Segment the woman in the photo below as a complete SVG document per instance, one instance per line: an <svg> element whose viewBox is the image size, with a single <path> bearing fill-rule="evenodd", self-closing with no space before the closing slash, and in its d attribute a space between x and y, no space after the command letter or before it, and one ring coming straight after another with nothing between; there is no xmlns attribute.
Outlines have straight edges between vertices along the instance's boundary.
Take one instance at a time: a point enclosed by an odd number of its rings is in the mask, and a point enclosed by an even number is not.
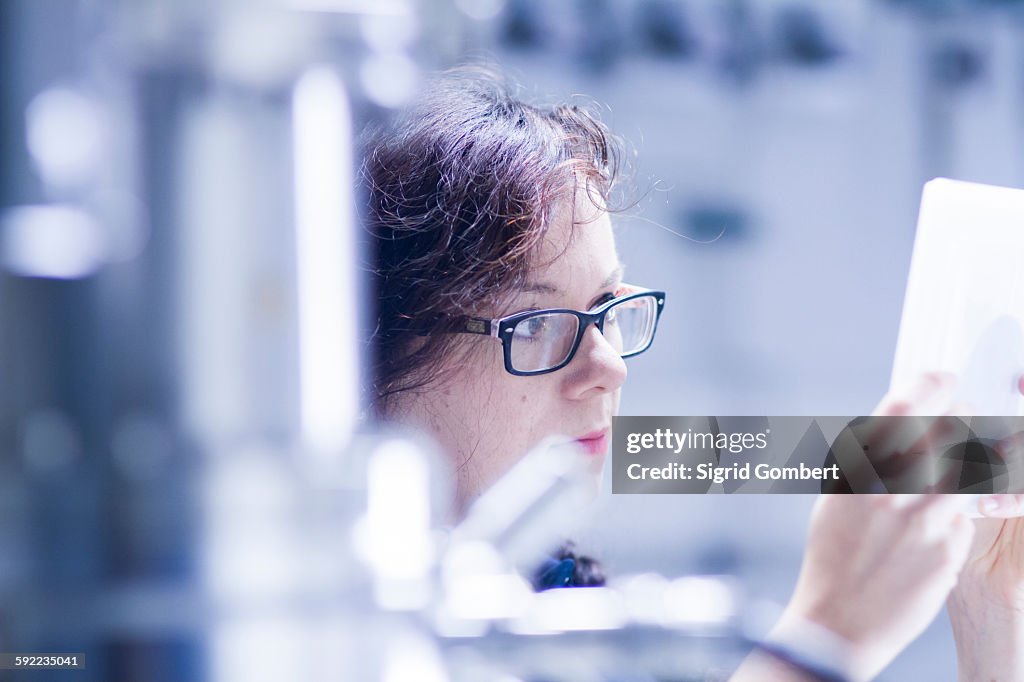
<svg viewBox="0 0 1024 682"><path fill-rule="evenodd" d="M451 73L433 85L421 103L368 143L363 172L369 199L367 223L374 238L379 307L375 332L374 404L382 417L416 426L432 436L450 457L455 476L457 516L539 440L555 434L578 442L589 454L597 476L608 447L610 426L627 372L626 359L650 346L665 298L650 281L627 284L611 228L610 207L621 154L619 144L600 121L578 106L538 108L519 101L501 79L476 69ZM775 635L783 641L796 622L812 621L845 638L851 649L844 670L855 679L872 678L935 617L968 559L973 527L946 496L824 496L816 507L799 584ZM773 660L751 658L736 679L807 679L807 671ZM572 561L568 584L600 583L600 573L590 561ZM910 408L941 388L934 378L925 378ZM881 413L898 414L908 409L907 402L894 400L879 407ZM961 610L965 619L980 617L969 603Z"/></svg>

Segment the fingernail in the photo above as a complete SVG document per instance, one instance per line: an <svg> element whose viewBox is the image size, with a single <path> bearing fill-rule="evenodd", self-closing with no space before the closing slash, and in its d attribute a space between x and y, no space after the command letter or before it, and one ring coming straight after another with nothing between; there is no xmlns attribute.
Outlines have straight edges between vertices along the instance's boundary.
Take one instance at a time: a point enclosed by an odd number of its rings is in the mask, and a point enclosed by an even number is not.
<svg viewBox="0 0 1024 682"><path fill-rule="evenodd" d="M981 506L982 513L989 515L1010 516L1017 515L1020 511L1020 507L1017 496L1006 494L996 494L987 497L982 501Z"/></svg>

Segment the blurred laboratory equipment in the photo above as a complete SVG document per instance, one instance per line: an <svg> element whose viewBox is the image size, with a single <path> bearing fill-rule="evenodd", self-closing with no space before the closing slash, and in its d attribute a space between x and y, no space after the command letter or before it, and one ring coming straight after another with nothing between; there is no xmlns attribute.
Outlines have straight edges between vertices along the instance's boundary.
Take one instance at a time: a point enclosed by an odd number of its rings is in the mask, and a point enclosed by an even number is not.
<svg viewBox="0 0 1024 682"><path fill-rule="evenodd" d="M564 0L217 0L7 0L0 4L0 629L0 652L83 652L85 670L0 671L0 680L263 680L696 679L735 663L771 622L726 573L784 592L800 528L773 499L760 529L711 506L722 500L632 500L599 515L611 564L645 563L669 575L697 568L712 575L675 578L624 570L604 588L532 592L522 568L549 549L582 499L568 457L529 456L458 528L446 528L448 472L428 442L365 422L363 345L372 293L360 275L364 255L352 189L356 134L414 98L424 73L487 49L541 92L587 92L608 105L625 136L649 139L644 167L681 189L643 214L652 227L621 244L626 262L644 262L649 275L690 294L688 315L664 325L677 355L639 359L622 405L631 413L864 412L886 379L899 311L886 283L905 281L916 203L921 180L939 173L1007 185L1022 184L1018 6L1004 0L861 0L846 3L737 0ZM715 521L680 531L664 520L697 516ZM661 379L670 373L688 378L667 392Z"/></svg>
<svg viewBox="0 0 1024 682"><path fill-rule="evenodd" d="M398 1L153 2L7 3L0 10L18 49L4 63L4 113L20 122L4 129L4 148L25 150L5 158L0 237L0 304L3 308L0 496L0 652L71 653L84 657L85 669L45 671L52 680L472 680L520 675L526 679L599 679L629 669L636 680L703 669L715 649L739 656L738 602L729 583L715 579L656 580L575 592L536 594L522 576L562 539L588 499L579 453L546 446L529 455L454 528L446 530L449 473L427 442L374 425L365 418L363 338L372 293L359 276L364 255L355 190L357 130L410 100L430 59L444 60L443 43L424 58L422 35L445 7ZM60 41L59 57L41 60L15 33ZM598 652L585 669L563 665L569 650ZM640 668L631 660L638 642L659 652ZM0 679L24 679L41 671L2 670Z"/></svg>
<svg viewBox="0 0 1024 682"><path fill-rule="evenodd" d="M416 32L409 4L294 6L284 3L4 3L2 24L10 29L11 59L4 60L5 110L4 148L26 152L5 156L0 238L4 314L0 546L0 649L6 652L79 652L87 661L85 670L47 671L48 679L109 680L279 679L290 676L374 680L377 657L361 655L366 643L350 614L372 611L360 587L370 579L346 540L366 505L365 467L349 453L361 406L360 332L367 298L356 275L360 251L353 178L354 106L362 122L408 99L416 72L407 53ZM42 55L25 35L41 39L57 57ZM36 674L1 670L0 677Z"/></svg>

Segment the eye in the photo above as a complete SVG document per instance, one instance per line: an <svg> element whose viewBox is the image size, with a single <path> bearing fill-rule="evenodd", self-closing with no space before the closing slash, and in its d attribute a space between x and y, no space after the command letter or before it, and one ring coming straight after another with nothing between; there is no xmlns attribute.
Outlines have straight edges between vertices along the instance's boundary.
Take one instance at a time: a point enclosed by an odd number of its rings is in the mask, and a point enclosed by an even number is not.
<svg viewBox="0 0 1024 682"><path fill-rule="evenodd" d="M515 328L515 338L526 341L534 341L546 331L548 327L548 317L543 315L530 318L519 323Z"/></svg>

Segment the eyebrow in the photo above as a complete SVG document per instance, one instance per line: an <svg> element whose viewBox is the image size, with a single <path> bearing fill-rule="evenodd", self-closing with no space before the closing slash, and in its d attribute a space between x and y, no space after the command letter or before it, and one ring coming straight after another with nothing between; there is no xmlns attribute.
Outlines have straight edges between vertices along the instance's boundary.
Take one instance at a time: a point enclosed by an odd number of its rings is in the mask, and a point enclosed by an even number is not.
<svg viewBox="0 0 1024 682"><path fill-rule="evenodd" d="M533 293L556 294L562 292L559 288L551 284L544 282L532 282L524 285L522 289L522 293ZM624 270L623 266L619 264L598 287L600 289L609 287L621 280Z"/></svg>

